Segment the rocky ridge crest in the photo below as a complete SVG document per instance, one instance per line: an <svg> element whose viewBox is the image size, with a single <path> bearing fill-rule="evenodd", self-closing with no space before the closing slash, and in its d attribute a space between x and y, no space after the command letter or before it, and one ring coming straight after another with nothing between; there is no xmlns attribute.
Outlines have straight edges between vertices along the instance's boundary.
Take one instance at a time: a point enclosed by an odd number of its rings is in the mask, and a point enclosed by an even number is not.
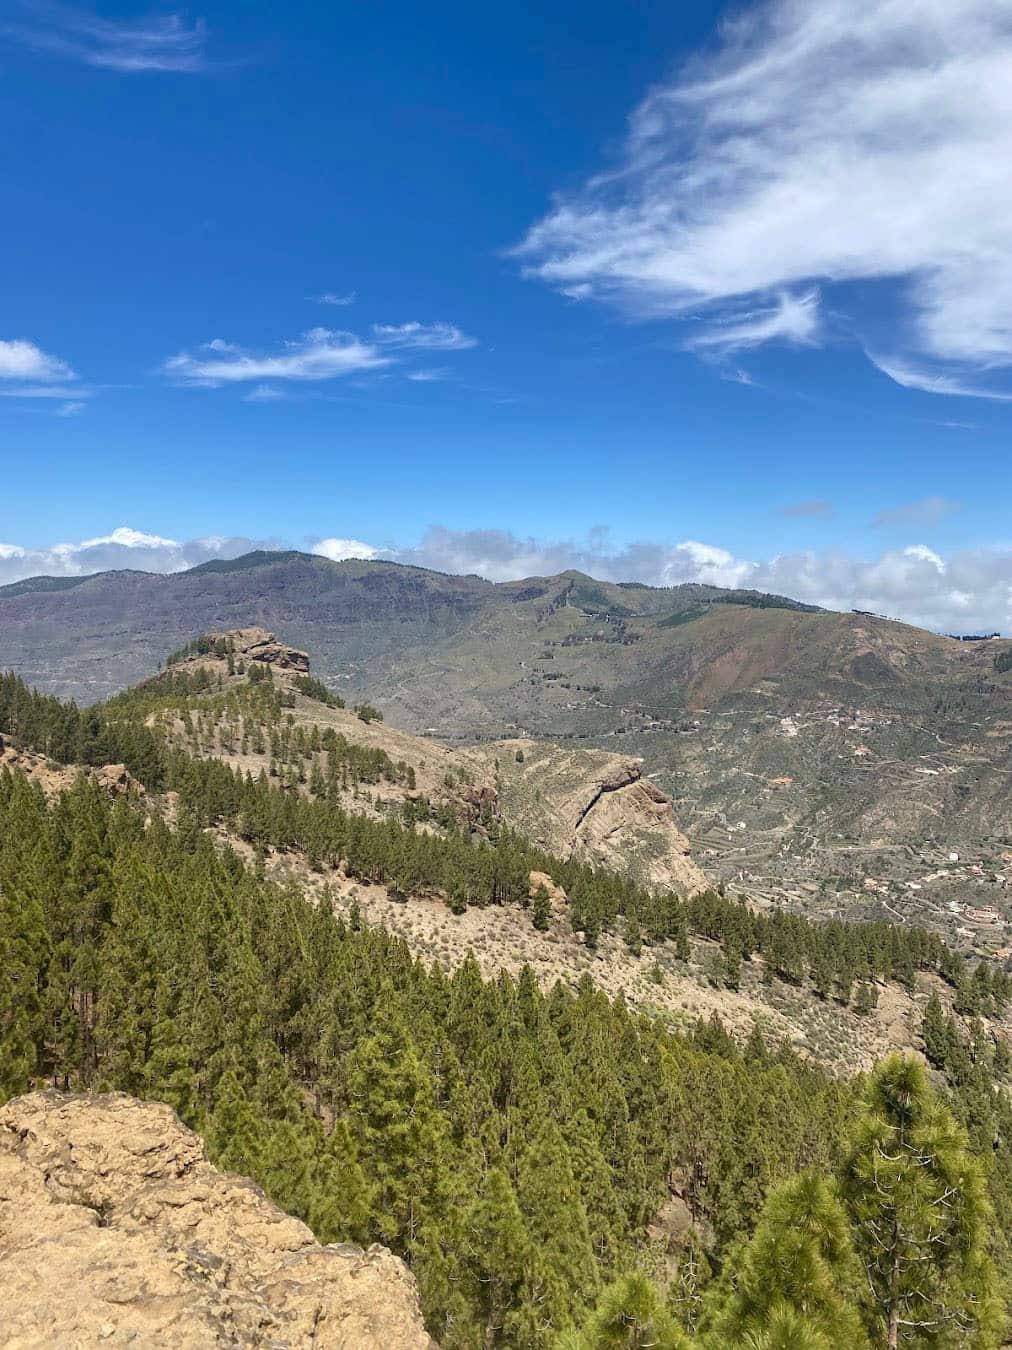
<svg viewBox="0 0 1012 1350"><path fill-rule="evenodd" d="M353 710L329 707L299 692L299 677L310 673L309 657L262 627L250 627L206 634L208 639L228 644L231 661L211 651L189 656L167 669L182 671L204 668L221 678L224 686L245 682L249 675L237 673L252 661L270 665L275 683L294 692L293 721L307 728L329 726L352 742L383 751L394 761L410 765L415 774L416 789L390 783L375 784L374 795L392 806L409 797L423 795L450 808L463 826L481 834L483 819L490 814L558 856L583 860L629 875L645 886L691 894L707 888L707 877L691 859L689 842L675 823L669 799L644 776L642 761L634 756L593 749L568 749L545 742L517 739L449 749L437 740L416 736L379 721L363 722ZM266 764L248 756L239 767L256 775ZM348 809L362 810L362 801L351 801Z"/></svg>

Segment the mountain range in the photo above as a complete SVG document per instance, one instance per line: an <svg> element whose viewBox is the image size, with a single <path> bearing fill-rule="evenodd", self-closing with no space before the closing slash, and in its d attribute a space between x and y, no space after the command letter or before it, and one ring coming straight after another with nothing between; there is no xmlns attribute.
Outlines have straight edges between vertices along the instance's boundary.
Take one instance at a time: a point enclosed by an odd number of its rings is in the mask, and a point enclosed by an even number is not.
<svg viewBox="0 0 1012 1350"><path fill-rule="evenodd" d="M641 758L644 777L669 797L703 867L757 899L779 899L822 914L919 919L962 932L961 941L990 951L1004 947L1003 913L1012 849L1012 671L999 669L1012 641L961 642L870 614L830 612L777 596L696 585L661 588L601 582L578 572L500 583L381 562L339 562L296 552L256 553L166 576L121 570L83 578L35 578L0 589L0 663L45 691L96 702L148 675L167 650L204 631L263 625L308 651L316 673L335 690L375 703L393 726L458 746L527 738ZM999 919L972 917L992 909Z"/></svg>

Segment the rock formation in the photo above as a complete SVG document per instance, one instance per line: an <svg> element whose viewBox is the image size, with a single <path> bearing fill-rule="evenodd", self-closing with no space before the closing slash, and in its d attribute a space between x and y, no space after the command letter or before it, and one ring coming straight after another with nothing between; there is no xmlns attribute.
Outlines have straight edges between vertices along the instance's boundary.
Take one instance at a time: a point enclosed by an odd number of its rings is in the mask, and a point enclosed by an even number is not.
<svg viewBox="0 0 1012 1350"><path fill-rule="evenodd" d="M546 849L565 857L574 857L629 874L644 885L692 894L706 889L708 880L691 858L689 842L675 824L669 799L643 776L641 760L591 749L569 750L539 742L521 741L494 744L474 752L476 756L496 756L500 777L500 795L503 814L521 832Z"/></svg>
<svg viewBox="0 0 1012 1350"><path fill-rule="evenodd" d="M229 643L235 661L257 661L295 675L309 673L309 658L306 652L278 640L275 634L261 627L252 626L220 632L212 632L204 635L212 640L223 639ZM181 669L195 665L206 665L217 669L219 662L212 652L194 654L177 663L176 668Z"/></svg>
<svg viewBox="0 0 1012 1350"><path fill-rule="evenodd" d="M141 1102L124 1095L76 1096L40 1091L10 1102L0 1111L0 1346L75 1348L101 1344L149 1347L326 1347L330 1350L436 1350L423 1328L414 1280L403 1263L383 1247L320 1246L304 1224L280 1211L248 1180L218 1172L207 1160L203 1143L164 1105Z"/></svg>
<svg viewBox="0 0 1012 1350"><path fill-rule="evenodd" d="M69 789L82 774L92 779L111 796L144 796L143 786L130 773L123 764L110 764L94 767L60 765L33 751L16 749L0 737L0 773L5 769L23 773L34 782L40 785L48 797L54 797Z"/></svg>
<svg viewBox="0 0 1012 1350"><path fill-rule="evenodd" d="M309 658L306 652L279 641L273 633L258 627L232 630L224 635L232 640L236 659L254 660L296 673L309 673Z"/></svg>

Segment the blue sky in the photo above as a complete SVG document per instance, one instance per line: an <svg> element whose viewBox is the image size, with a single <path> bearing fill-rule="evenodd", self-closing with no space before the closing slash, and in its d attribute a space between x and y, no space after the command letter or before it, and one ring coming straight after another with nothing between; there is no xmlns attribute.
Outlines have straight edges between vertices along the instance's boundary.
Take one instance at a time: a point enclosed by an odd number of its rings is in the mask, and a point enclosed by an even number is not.
<svg viewBox="0 0 1012 1350"><path fill-rule="evenodd" d="M605 575L769 585L825 603L868 603L933 626L1012 625L1009 435L1012 414L1012 190L1006 182L1012 139L1012 11L993 0L969 0L946 14L928 0L884 0L857 17L846 0L808 0L742 9L652 3L485 6L204 4L186 13L0 0L0 116L5 209L0 224L0 454L3 466L0 578L109 565L172 567L259 541L368 552L501 577L572 562Z"/></svg>

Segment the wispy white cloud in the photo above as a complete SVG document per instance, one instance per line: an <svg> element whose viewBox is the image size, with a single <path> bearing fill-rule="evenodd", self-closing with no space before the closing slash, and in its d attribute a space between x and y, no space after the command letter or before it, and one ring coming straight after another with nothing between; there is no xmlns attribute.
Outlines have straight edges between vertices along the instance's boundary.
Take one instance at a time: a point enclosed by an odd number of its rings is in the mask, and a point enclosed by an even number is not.
<svg viewBox="0 0 1012 1350"><path fill-rule="evenodd" d="M257 548L276 547L278 542L231 536L211 536L184 541L122 526L106 534L71 543L65 542L36 548L0 542L0 585L37 575L64 576L80 576L111 569L132 569L164 573L177 572L215 558L232 558Z"/></svg>
<svg viewBox="0 0 1012 1350"><path fill-rule="evenodd" d="M766 0L724 26L715 51L691 62L650 92L632 115L621 160L576 193L562 194L516 250L530 271L571 297L609 300L638 317L701 315L710 325L690 344L699 349L772 339L818 341L842 332L829 310L819 316L815 288L862 282L861 313L848 315L845 332L871 349L880 368L900 385L930 393L1008 399L1012 353L1012 112L1012 7L1007 0L887 0L854 6L853 0ZM743 306L760 317L742 321Z"/></svg>
<svg viewBox="0 0 1012 1350"><path fill-rule="evenodd" d="M891 508L878 511L872 522L874 527L928 527L936 525L946 517L957 512L961 509L960 503L936 495L926 497Z"/></svg>
<svg viewBox="0 0 1012 1350"><path fill-rule="evenodd" d="M76 379L76 375L66 362L41 350L37 345L26 339L18 339L0 340L0 380L37 381L44 383L62 383Z"/></svg>
<svg viewBox="0 0 1012 1350"><path fill-rule="evenodd" d="M374 324L372 330L374 339L378 342L395 347L429 350L463 350L478 346L478 340L449 323L439 322L427 325L414 321L397 325Z"/></svg>
<svg viewBox="0 0 1012 1350"><path fill-rule="evenodd" d="M356 292L353 291L346 294L341 294L328 291L313 297L314 302L321 304L332 306L347 306L354 303L356 299Z"/></svg>
<svg viewBox="0 0 1012 1350"><path fill-rule="evenodd" d="M93 390L79 382L77 376L67 362L42 350L38 345L24 338L0 340L0 397L29 400L57 400L61 405L54 410L58 416L71 416L83 410L87 398L91 397Z"/></svg>
<svg viewBox="0 0 1012 1350"><path fill-rule="evenodd" d="M71 393L78 399L90 398L95 391L91 388L80 384L66 385L21 385L13 384L5 385L0 382L0 397L20 399L66 400Z"/></svg>
<svg viewBox="0 0 1012 1350"><path fill-rule="evenodd" d="M379 554L379 550L372 546L356 539L336 538L325 538L316 542L312 547L312 551L315 555L325 557L332 561L340 561L348 559L369 560L376 558Z"/></svg>
<svg viewBox="0 0 1012 1350"><path fill-rule="evenodd" d="M476 347L477 341L452 324L407 322L399 325L373 325L371 338L363 339L353 333L315 327L273 352L253 352L219 337L165 360L160 372L181 384L206 387L257 381L261 382L245 397L248 402L268 402L287 397L272 381L325 381L344 376L367 374L410 359L412 352L450 352ZM408 378L422 383L446 378L444 369L431 367L407 371Z"/></svg>
<svg viewBox="0 0 1012 1350"><path fill-rule="evenodd" d="M0 36L34 50L78 61L91 66L126 73L154 72L199 73L212 68L206 52L207 30L202 19L190 22L183 13L176 12L136 19L113 20L102 18L86 10L48 0L24 0L15 7L15 16L0 23Z"/></svg>
<svg viewBox="0 0 1012 1350"><path fill-rule="evenodd" d="M819 297L817 289L798 294L780 292L769 305L741 313L730 310L687 341L687 346L699 348L708 348L724 353L776 341L799 345L810 345L816 341L819 331Z"/></svg>
<svg viewBox="0 0 1012 1350"><path fill-rule="evenodd" d="M319 381L376 370L390 364L390 359L374 343L364 342L352 334L317 327L286 343L281 350L273 353L251 353L218 339L202 348L199 354L183 352L167 360L162 367L163 374L182 383L207 387L264 380Z"/></svg>
<svg viewBox="0 0 1012 1350"><path fill-rule="evenodd" d="M869 359L884 374L903 387L928 393L977 398L999 402L1012 402L1012 392L1005 392L997 388L990 388L982 381L988 377L989 371L982 370L976 381L968 378L965 372L955 372L951 369L934 369L913 364L910 360L902 357L885 357L868 352Z"/></svg>
<svg viewBox="0 0 1012 1350"><path fill-rule="evenodd" d="M128 526L116 527L110 534L87 539L76 545L56 545L54 551L71 553L111 545L119 546L130 549L176 549L182 546L175 540L144 532Z"/></svg>
<svg viewBox="0 0 1012 1350"><path fill-rule="evenodd" d="M448 378L449 373L446 368L438 367L440 368L425 368L413 370L408 373L407 378L415 382L425 383L442 381Z"/></svg>
<svg viewBox="0 0 1012 1350"><path fill-rule="evenodd" d="M726 364L722 364L718 367L720 376L725 381L751 387L761 388L762 386L750 373L743 368Z"/></svg>

